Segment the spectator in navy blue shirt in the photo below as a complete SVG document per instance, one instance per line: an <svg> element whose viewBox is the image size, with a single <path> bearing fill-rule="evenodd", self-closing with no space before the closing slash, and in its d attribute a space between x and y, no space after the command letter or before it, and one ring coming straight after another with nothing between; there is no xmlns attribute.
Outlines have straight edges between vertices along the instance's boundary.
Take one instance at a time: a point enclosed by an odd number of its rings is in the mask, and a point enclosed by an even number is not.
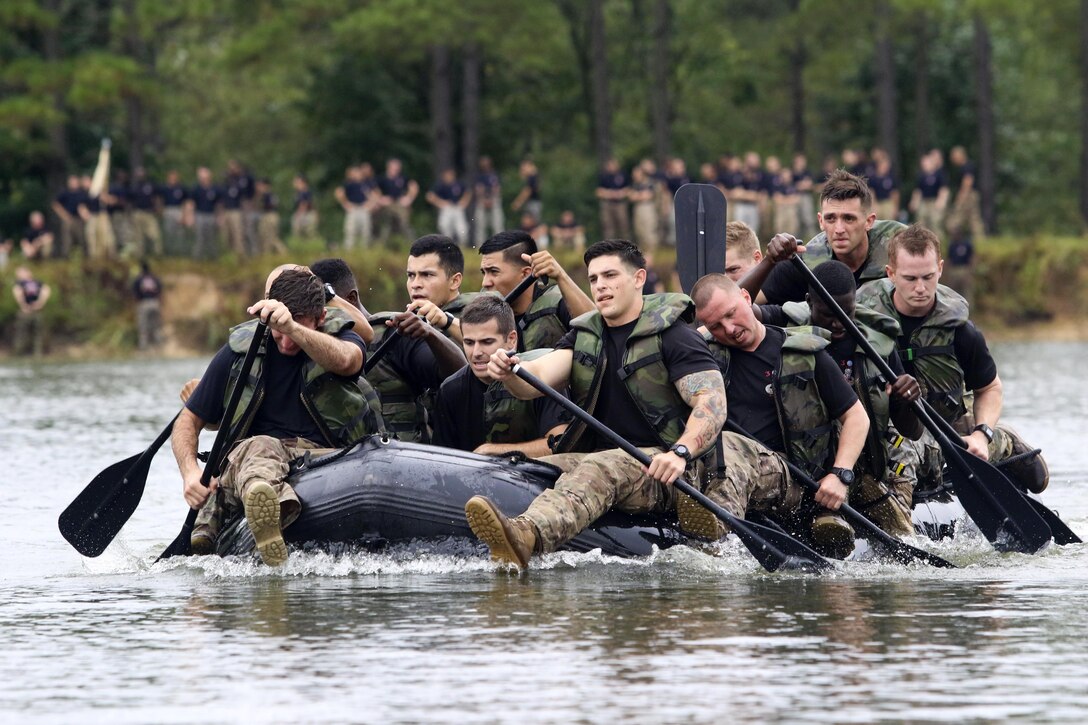
<svg viewBox="0 0 1088 725"><path fill-rule="evenodd" d="M459 180L453 168L447 168L442 171L439 179L426 194L426 201L438 210L437 228L440 235L448 236L462 247L469 243L468 224L465 210L472 200L472 195L465 184Z"/></svg>
<svg viewBox="0 0 1088 725"><path fill-rule="evenodd" d="M523 210L531 215L538 225L542 220L542 201L540 189L540 182L538 169L532 159L526 158L519 164L519 175L523 185L510 207L515 211Z"/></svg>
<svg viewBox="0 0 1088 725"><path fill-rule="evenodd" d="M313 195L306 177L302 174L296 174L293 180L293 187L295 191L291 225L292 235L301 238L312 238L317 236L318 228L318 214L313 201Z"/></svg>
<svg viewBox="0 0 1088 725"><path fill-rule="evenodd" d="M505 222L503 209L500 177L495 171L491 158L483 155L478 161L478 170L474 183L474 216L473 223L475 244L478 248L491 236L503 230Z"/></svg>
<svg viewBox="0 0 1088 725"><path fill-rule="evenodd" d="M79 213L79 207L84 201L86 194L81 188L79 176L72 174L67 177L66 187L55 198L52 204L52 209L60 221L59 244L54 245L54 254L58 257L67 257L73 249L82 249L85 243L84 226Z"/></svg>
<svg viewBox="0 0 1088 725"><path fill-rule="evenodd" d="M873 192L877 218L887 220L898 220L900 204L900 195L897 181L894 175L889 156L883 149L873 149L874 170L868 181L869 185Z"/></svg>
<svg viewBox="0 0 1088 725"><path fill-rule="evenodd" d="M185 224L185 203L188 198L188 190L181 184L178 172L172 168L166 175L166 181L157 191L162 210L163 232L166 254L173 256L180 256L188 252L187 234Z"/></svg>
<svg viewBox="0 0 1088 725"><path fill-rule="evenodd" d="M606 161L599 175L596 196L599 202L602 239L630 239L630 224L628 214L628 205L629 183L618 162L614 157Z"/></svg>
<svg viewBox="0 0 1088 725"><path fill-rule="evenodd" d="M134 251L137 256L144 257L150 254L163 255L162 233L156 213L158 191L156 186L148 177L143 166L135 168L132 185L130 189L131 221Z"/></svg>
<svg viewBox="0 0 1088 725"><path fill-rule="evenodd" d="M191 224L195 230L195 240L192 252L194 259L215 259L219 252L219 215L223 200L223 190L214 185L211 169L201 166L197 171L198 183L192 189L187 200Z"/></svg>
<svg viewBox="0 0 1088 725"><path fill-rule="evenodd" d="M411 224L411 208L419 192L419 186L417 182L406 177L403 172L402 162L396 158L392 158L387 161L384 175L378 178L377 183L380 193L378 200L378 219L380 226L380 239L384 242L392 234L398 234L410 239L415 236Z"/></svg>
<svg viewBox="0 0 1088 725"><path fill-rule="evenodd" d="M943 159L939 150L933 149L922 157L920 164L921 172L917 179L910 203L910 209L915 216L915 221L924 227L939 234L942 229L943 218L948 196L948 189L943 169Z"/></svg>
<svg viewBox="0 0 1088 725"><path fill-rule="evenodd" d="M664 239L667 245L676 245L675 215L673 207L673 203L676 192L684 185L690 183L684 160L677 157L671 157L665 162L663 179L666 189L665 197L662 207L662 212L664 224Z"/></svg>
<svg viewBox="0 0 1088 725"><path fill-rule="evenodd" d="M344 212L344 228L343 245L345 249L354 249L357 243L364 248L369 247L372 237L372 219L371 210L373 203L369 198L369 187L365 179L363 166L358 164L347 167L344 183L335 190L334 195Z"/></svg>

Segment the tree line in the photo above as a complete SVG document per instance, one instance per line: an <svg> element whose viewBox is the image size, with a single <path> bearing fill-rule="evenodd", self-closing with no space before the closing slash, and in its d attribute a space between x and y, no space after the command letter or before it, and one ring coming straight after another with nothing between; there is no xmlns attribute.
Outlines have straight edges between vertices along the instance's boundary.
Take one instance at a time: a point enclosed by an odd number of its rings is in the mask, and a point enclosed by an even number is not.
<svg viewBox="0 0 1088 725"><path fill-rule="evenodd" d="M913 179L918 158L928 149L965 145L976 160L985 221L991 232L1082 232L1088 206L1088 0L1030 3L1000 0L465 0L454 4L435 0L194 0L180 4L148 0L8 0L0 8L0 231L21 230L30 209L44 209L68 172L91 169L101 136L114 139L114 165L162 172L175 167L190 177L198 164L222 168L228 158L239 158L286 190L294 173L305 172L318 190L336 186L350 162L400 157L411 176L429 180L448 165L470 173L485 153L512 183L518 160L530 154L541 169L548 209L572 208L591 219L597 167L613 155L628 165L641 157L713 160L723 152L806 153L814 162L845 147L887 148L902 179Z"/></svg>

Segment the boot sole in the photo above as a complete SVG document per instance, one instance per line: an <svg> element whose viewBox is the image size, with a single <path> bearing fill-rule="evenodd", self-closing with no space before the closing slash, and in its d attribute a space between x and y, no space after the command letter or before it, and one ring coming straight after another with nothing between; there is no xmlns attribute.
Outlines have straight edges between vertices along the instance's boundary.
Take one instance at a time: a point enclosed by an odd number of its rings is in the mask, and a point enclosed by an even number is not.
<svg viewBox="0 0 1088 725"><path fill-rule="evenodd" d="M245 495L244 504L246 518L262 561L269 566L279 566L286 561L288 554L286 544L283 538L280 522L280 505L274 490L268 483L260 482L252 485Z"/></svg>
<svg viewBox="0 0 1088 725"><path fill-rule="evenodd" d="M818 551L831 558L843 559L853 551L855 543L853 530L832 522L824 523L814 522L811 529L812 537Z"/></svg>
<svg viewBox="0 0 1088 725"><path fill-rule="evenodd" d="M522 569L528 569L528 557L522 558L518 553L507 533L498 512L490 502L476 495L465 504L466 519L475 536L486 544L490 551L492 560L515 565Z"/></svg>
<svg viewBox="0 0 1088 725"><path fill-rule="evenodd" d="M684 534L712 541L717 541L725 534L724 527L715 514L685 494L678 492L676 506L680 528Z"/></svg>

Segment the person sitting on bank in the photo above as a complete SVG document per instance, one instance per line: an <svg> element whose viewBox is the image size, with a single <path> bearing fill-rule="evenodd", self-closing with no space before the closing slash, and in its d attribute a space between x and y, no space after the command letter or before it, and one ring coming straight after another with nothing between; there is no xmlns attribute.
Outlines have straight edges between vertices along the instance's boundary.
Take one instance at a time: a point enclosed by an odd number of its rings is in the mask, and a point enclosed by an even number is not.
<svg viewBox="0 0 1088 725"><path fill-rule="evenodd" d="M1049 485L1049 469L1041 455L1027 455L1034 450L1009 425L999 422L1003 404L1003 386L981 331L968 318L969 306L961 295L939 283L943 267L938 236L933 231L915 224L894 236L888 247L887 279L871 282L858 290L857 304L895 318L902 328L897 342L906 370L922 383L923 395L936 412L960 432L969 452L985 460L999 462L1011 457L1025 455L1003 469L1016 484L1038 494ZM925 449L921 456L919 478L938 477L942 462L939 447L928 432L923 438ZM965 404L965 391L973 391L973 407L969 413Z"/></svg>
<svg viewBox="0 0 1088 725"><path fill-rule="evenodd" d="M286 480L290 461L308 450L321 454L383 429L375 397L367 396L358 379L365 356L365 346L344 314L325 310L323 283L306 269L284 269L272 283L267 298L258 301L246 310L268 324L273 343L264 342L231 425L244 423L220 475L205 489L197 456L198 433L209 423L221 424L232 376L237 374L257 328L256 319L232 328L229 342L217 353L174 424L172 446L183 481L184 498L191 508L200 509L191 540L194 553L212 554L222 521L242 509L264 564L281 565L288 557L282 530L301 514L301 502Z"/></svg>
<svg viewBox="0 0 1088 725"><path fill-rule="evenodd" d="M729 402L728 419L750 432L754 440L728 431L721 435L725 471L710 478L704 493L739 518L750 509L768 513L799 534L808 530L818 550L830 556L844 557L854 549L854 529L837 513L854 483L854 468L866 441L870 423L865 409L826 350L828 339L811 333L766 326L756 318L749 293L723 274L711 274L700 279L691 290L698 320L707 328L710 345L724 372ZM702 507L685 498L678 509L682 528L714 541L729 532L724 524ZM819 483L819 490L810 498L792 478L785 460L801 468Z"/></svg>
<svg viewBox="0 0 1088 725"><path fill-rule="evenodd" d="M690 324L694 306L685 294L642 295L647 266L640 250L628 240L603 240L592 245L584 255L596 310L572 320L572 329L549 354L529 362L500 350L492 355L487 373L520 399L530 400L542 394L512 373L513 365L520 363L554 389L569 388L572 401L653 458L647 469L629 454L598 437L583 425L573 424L554 447L558 454L541 459L564 470L552 489L543 491L521 515L509 520L487 497L475 496L466 503L466 518L475 535L487 544L494 559L527 568L531 554L555 551L611 508L630 513L673 510L677 496L672 484L680 475L698 476L693 465L712 445L725 420L725 392L720 371L704 342Z"/></svg>
<svg viewBox="0 0 1088 725"><path fill-rule="evenodd" d="M546 277L550 280L547 284L540 280L510 304L515 314L517 329L517 351L551 347L570 330L571 318L594 310L592 301L548 251L538 250L536 241L527 233L516 230L498 232L480 247L481 260L482 290L486 292L496 292L504 297L512 291L528 276L532 275L541 280Z"/></svg>
<svg viewBox="0 0 1088 725"><path fill-rule="evenodd" d="M513 310L503 299L493 295L480 295L466 306L461 317L464 351L469 364L445 380L440 388L436 409L434 444L490 456L517 450L529 457L540 457L552 454L547 442L561 435L567 429L562 408L546 397L528 401L517 399L487 372L491 355L500 349L512 350L518 341Z"/></svg>
<svg viewBox="0 0 1088 725"><path fill-rule="evenodd" d="M810 289L805 303L788 302L784 305L755 305L756 318L765 324L785 328L816 326L830 333L830 342L826 349L858 396L870 418L869 434L856 469L856 482L850 493L850 503L888 533L905 536L914 532L912 517L914 482L910 465L911 455L903 443L920 439L924 429L909 404L920 397L921 389L917 381L905 372L894 342L900 331L895 319L863 308L857 309L855 283L849 268L835 259L816 267L815 277L859 328L898 377L888 385L875 363L871 361L814 289Z"/></svg>

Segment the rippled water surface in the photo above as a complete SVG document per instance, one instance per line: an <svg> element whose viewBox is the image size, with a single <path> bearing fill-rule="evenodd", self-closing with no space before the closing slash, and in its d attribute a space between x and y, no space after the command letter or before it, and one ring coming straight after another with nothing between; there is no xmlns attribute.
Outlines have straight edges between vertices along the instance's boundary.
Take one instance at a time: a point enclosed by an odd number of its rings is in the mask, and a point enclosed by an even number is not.
<svg viewBox="0 0 1088 725"><path fill-rule="evenodd" d="M1088 713L1088 654L1085 649L1088 550L1083 546L1053 547L1039 555L997 554L978 535L926 546L963 567L953 571L875 563L846 565L827 576L765 574L738 543L726 543L717 557L679 547L633 562L586 554L552 554L523 578L500 573L481 557L422 545L385 554L297 554L278 572L246 559L198 558L150 565L179 530L186 513L173 460L165 447L153 464L141 505L114 544L98 559L82 559L57 533L56 516L103 467L142 451L176 412L176 390L205 364L205 360L0 366L0 442L4 455L5 522L0 529L0 709L5 722L436 721L674 722L791 721L1084 721ZM995 350L1006 389L1005 419L1046 452L1053 480L1044 498L1082 536L1088 535L1087 448L1082 441L1088 398L1079 373L1088 345L1002 345Z"/></svg>

